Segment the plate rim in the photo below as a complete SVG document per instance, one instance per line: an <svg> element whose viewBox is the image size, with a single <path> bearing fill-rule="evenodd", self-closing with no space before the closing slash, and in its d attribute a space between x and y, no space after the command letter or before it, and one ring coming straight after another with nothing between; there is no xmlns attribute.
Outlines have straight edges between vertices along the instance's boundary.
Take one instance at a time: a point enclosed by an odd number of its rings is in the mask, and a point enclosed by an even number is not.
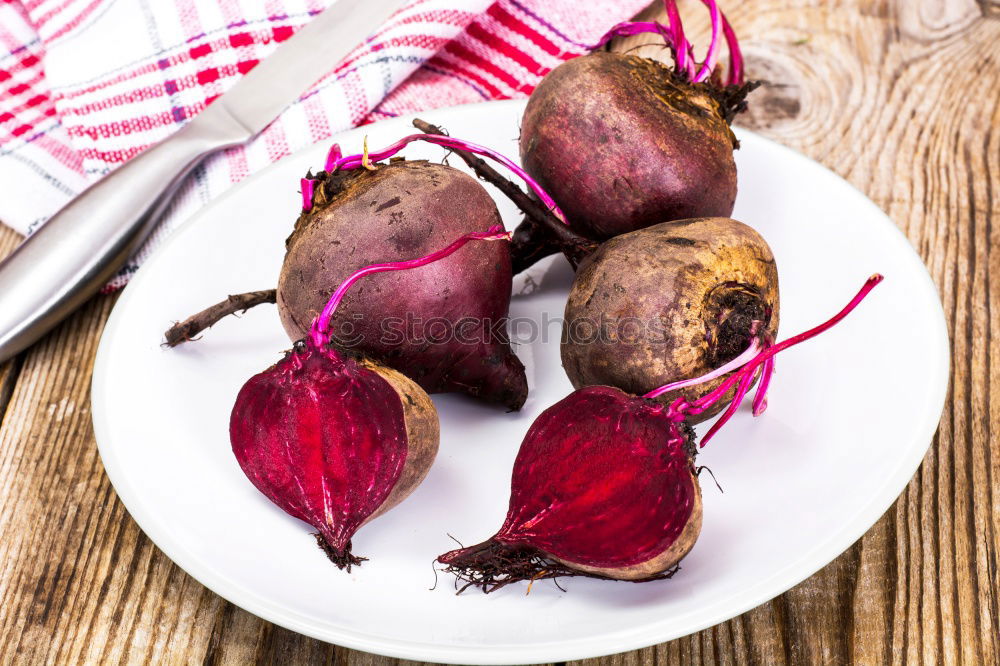
<svg viewBox="0 0 1000 666"><path fill-rule="evenodd" d="M91 386L92 420L101 461L113 487L132 519L159 549L184 572L227 601L267 621L319 640L388 657L445 663L524 664L591 658L639 649L690 635L738 616L786 592L825 567L868 532L899 497L916 474L933 441L945 404L951 373L951 353L944 308L927 267L901 229L867 195L838 174L800 152L751 131L736 126L736 136L764 143L790 159L808 161L859 194L878 215L878 223L891 229L907 250L907 259L918 266L924 285L917 293L934 302L937 325L932 332L938 352L924 361L938 391L928 393L931 409L922 410L923 422L913 430L928 442L923 448L913 445L865 505L830 538L800 556L797 562L744 589L744 603L718 602L700 613L704 619L686 624L676 621L685 615L671 616L670 623L684 625L677 630L654 623L610 634L525 645L496 646L444 645L376 636L317 622L292 610L271 604L255 592L233 583L173 542L154 512L146 508L112 451L109 415L104 396L108 388L108 366L116 330L138 288L165 254L163 250L185 235L231 197L236 197L287 160L360 128L348 129L296 151L243 180L202 207L168 236L125 287L103 330L95 360ZM391 124L407 126L413 118L463 113L472 114L502 106L523 107L525 99L484 102L444 107L378 122L379 127Z"/></svg>

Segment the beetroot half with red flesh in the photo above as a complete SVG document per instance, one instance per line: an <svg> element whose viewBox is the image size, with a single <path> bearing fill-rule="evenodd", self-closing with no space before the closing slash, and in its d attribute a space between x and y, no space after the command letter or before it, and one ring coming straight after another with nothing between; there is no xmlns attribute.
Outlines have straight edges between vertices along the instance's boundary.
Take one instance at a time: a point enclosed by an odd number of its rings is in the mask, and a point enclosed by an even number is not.
<svg viewBox="0 0 1000 666"><path fill-rule="evenodd" d="M612 387L589 387L576 391L543 412L530 427L515 461L509 512L501 529L487 543L443 554L438 560L468 583L489 592L512 582L565 575L587 575L628 580L643 580L670 575L672 567L690 550L701 528L701 493L693 470L693 447L688 429L663 417L666 408L658 403L643 401Z"/></svg>
<svg viewBox="0 0 1000 666"><path fill-rule="evenodd" d="M735 388L735 396L721 418L701 441L703 446L733 415L756 377L760 376L755 406L764 402L775 355L830 328L852 311L882 278L872 276L848 305L826 323L760 351L755 344L737 362L741 365L720 387L691 403L680 397L668 406L653 400L659 393L716 378L719 372L665 386L638 398L606 385L581 388L543 412L529 428L514 464L508 514L499 531L485 543L441 554L438 560L468 586L490 592L517 581L578 575L640 582L669 577L694 544L701 528L702 508L694 461L696 450L688 419L710 408Z"/></svg>
<svg viewBox="0 0 1000 666"><path fill-rule="evenodd" d="M619 35L654 31L663 37L675 55L673 68L654 60L622 53L597 52L569 60L551 71L531 94L521 122L520 149L523 166L562 208L574 231L597 241L666 221L698 217L727 217L732 214L737 190L737 173L732 151L739 145L728 124L743 107L748 88L743 82L742 59L736 38L714 1L706 1L712 14L712 41L703 63L695 63L676 12L671 12L668 27L653 23L634 23L617 25L602 42ZM516 270L559 248L537 224L527 219L515 232L513 250ZM730 75L726 84L710 76L717 60L722 34L730 41Z"/></svg>
<svg viewBox="0 0 1000 666"><path fill-rule="evenodd" d="M240 391L231 414L230 435L233 452L248 478L264 495L289 514L317 528L317 542L337 566L348 569L362 560L351 553L351 538L360 527L399 503L419 485L429 469L438 448L438 423L436 411L428 396L418 385L400 373L362 357L351 356L330 344L330 319L353 283L373 273L418 268L448 256L470 240L502 240L510 237L497 228L484 233L469 233L445 248L419 259L369 266L354 273L339 286L312 325L306 339L297 343L280 362L249 380Z"/></svg>
<svg viewBox="0 0 1000 666"><path fill-rule="evenodd" d="M317 540L332 561L343 569L362 560L351 553L351 538L358 529L405 498L424 478L436 454L438 441L437 417L426 393L402 375L344 355L330 348L319 348L308 342L298 345L278 364L248 381L241 390L231 416L230 433L233 451L248 479L282 510L318 529Z"/></svg>

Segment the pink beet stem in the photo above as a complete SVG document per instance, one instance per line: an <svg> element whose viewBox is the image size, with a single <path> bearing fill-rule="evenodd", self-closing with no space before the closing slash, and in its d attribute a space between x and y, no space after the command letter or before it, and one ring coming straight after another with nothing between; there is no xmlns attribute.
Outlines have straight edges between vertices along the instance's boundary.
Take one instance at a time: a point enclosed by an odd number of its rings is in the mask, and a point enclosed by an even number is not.
<svg viewBox="0 0 1000 666"><path fill-rule="evenodd" d="M702 82L710 78L717 63L721 45L720 32L726 41L729 49L730 68L727 85L739 85L743 83L743 58L734 30L715 0L701 0L709 9L711 16L712 37L705 59L696 73L697 62L692 44L687 41L678 9L675 0L664 0L669 26L656 22L622 22L612 27L590 50L595 50L602 47L616 37L631 36L646 33L655 33L661 35L674 56L676 71L685 73L692 82Z"/></svg>
<svg viewBox="0 0 1000 666"><path fill-rule="evenodd" d="M316 180L304 178L300 181L303 206L302 207L303 211L307 211L311 210L315 184Z"/></svg>
<svg viewBox="0 0 1000 666"><path fill-rule="evenodd" d="M588 49L592 51L602 47L616 37L632 36L645 33L656 33L663 37L666 45L671 51L674 57L675 69L679 72L684 71L690 78L690 71L684 68L689 67L686 58L691 58L693 63L693 50L690 44L686 44L686 53L684 57L679 55L676 39L677 31L657 22L622 22L613 27L595 44ZM680 35L683 39L683 32L680 28Z"/></svg>
<svg viewBox="0 0 1000 666"><path fill-rule="evenodd" d="M331 146L326 159L325 170L329 172L335 168L335 164L342 158L342 152L339 144L335 143Z"/></svg>
<svg viewBox="0 0 1000 666"><path fill-rule="evenodd" d="M764 361L761 372L761 378L755 393L754 399L752 405L754 417L761 416L767 407L767 392L772 375L774 371L774 357L769 357Z"/></svg>
<svg viewBox="0 0 1000 666"><path fill-rule="evenodd" d="M740 377L738 385L732 400L722 415L711 427L702 439L699 445L703 447L728 420L733 416L751 387L754 373L750 373L740 373Z"/></svg>
<svg viewBox="0 0 1000 666"><path fill-rule="evenodd" d="M819 335L838 323L857 307L872 289L884 279L883 275L875 274L869 278L852 300L837 314L822 324L774 345L765 350L753 360L740 370L744 372L751 368L754 369L764 361L774 356L783 350ZM724 382L714 393L721 395L728 391L735 382L733 377ZM712 393L698 400L695 405L707 407L719 396L713 397Z"/></svg>
<svg viewBox="0 0 1000 666"><path fill-rule="evenodd" d="M704 4L709 8L711 15L711 26L712 32L710 44L701 68L692 81L696 83L701 82L709 78L717 61L720 42L719 40L721 17L721 12L715 0L703 0Z"/></svg>
<svg viewBox="0 0 1000 666"><path fill-rule="evenodd" d="M875 274L870 277L850 302L837 314L825 322L811 329L766 348L730 376L713 391L690 404L682 397L676 399L669 407L669 414L672 419L678 421L703 412L724 396L735 385L740 385L730 406L701 441L701 447L729 420L748 391L752 378L758 367L772 359L775 355L788 348L819 335L838 323L859 305L872 289L884 279L883 275ZM770 367L765 367L755 403L762 405L773 368L772 363Z"/></svg>
<svg viewBox="0 0 1000 666"><path fill-rule="evenodd" d="M756 337L747 349L734 359L704 375L690 379L676 381L662 386L643 395L644 398L655 398L667 392L710 381L737 369L747 364L763 350Z"/></svg>
<svg viewBox="0 0 1000 666"><path fill-rule="evenodd" d="M673 37L675 61L676 68L678 72L685 72L689 78L694 75L693 64L688 62L689 50L689 44L685 37L679 12L675 0L664 0L666 11L668 16L669 24Z"/></svg>
<svg viewBox="0 0 1000 666"><path fill-rule="evenodd" d="M741 85L744 83L743 64L743 57L736 34L724 13L720 12L722 20L722 24L723 32L727 42L729 53L730 70L728 74L727 85Z"/></svg>
<svg viewBox="0 0 1000 666"><path fill-rule="evenodd" d="M485 232L475 232L464 235L446 247L419 258L403 261L369 265L348 276L332 294L319 317L314 321L310 331L310 340L315 346L320 347L329 342L329 325L335 311L349 288L361 278L374 273L418 268L437 261L454 253L468 242L474 240L492 241L497 240L510 240L512 233L504 231L498 224Z"/></svg>
<svg viewBox="0 0 1000 666"><path fill-rule="evenodd" d="M619 37L632 36L645 33L654 33L662 36L668 47L674 48L672 35L669 29L665 26L657 22L622 22L614 26L606 33L601 38L598 42L589 48L589 50L596 50L604 46L614 38Z"/></svg>
<svg viewBox="0 0 1000 666"><path fill-rule="evenodd" d="M566 217L554 201L537 182L518 165L504 155L483 146L448 136L424 134L414 134L402 138L381 151L340 157L327 164L327 171L334 171L338 169L353 169L364 165L366 154L368 162L377 162L388 158L398 153L409 143L419 140L457 150L462 150L478 154L494 160L505 166L521 178L530 187L549 210L561 221L568 224Z"/></svg>

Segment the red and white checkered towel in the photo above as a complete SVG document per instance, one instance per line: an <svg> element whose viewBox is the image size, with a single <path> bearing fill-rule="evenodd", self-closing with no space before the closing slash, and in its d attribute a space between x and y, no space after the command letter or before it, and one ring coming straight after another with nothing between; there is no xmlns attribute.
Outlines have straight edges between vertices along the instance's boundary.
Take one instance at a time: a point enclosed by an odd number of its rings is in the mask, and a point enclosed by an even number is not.
<svg viewBox="0 0 1000 666"><path fill-rule="evenodd" d="M150 145L168 137L333 0L0 0L0 220L28 234L89 184ZM453 104L527 96L543 75L564 60L582 53L612 25L635 15L650 0L413 0L376 32L375 36L316 84L250 144L213 157L191 176L153 237L111 285L122 286L160 239L206 202L246 176L289 153L348 128L374 120Z"/></svg>

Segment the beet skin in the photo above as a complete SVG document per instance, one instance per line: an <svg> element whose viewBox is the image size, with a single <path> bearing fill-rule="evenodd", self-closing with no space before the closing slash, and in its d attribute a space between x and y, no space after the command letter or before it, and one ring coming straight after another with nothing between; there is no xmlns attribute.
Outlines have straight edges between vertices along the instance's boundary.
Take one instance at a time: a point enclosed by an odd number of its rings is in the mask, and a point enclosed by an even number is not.
<svg viewBox="0 0 1000 666"><path fill-rule="evenodd" d="M733 149L737 144L726 119L731 113L725 93L709 82L691 84L658 61L618 53L599 52L569 60L550 72L530 96L521 125L520 150L523 166L557 202L567 216L573 229L597 241L665 221L697 217L730 216L735 202L737 183Z"/></svg>
<svg viewBox="0 0 1000 666"><path fill-rule="evenodd" d="M462 392L518 410L526 398L527 384L523 366L512 351L505 333L511 286L510 253L505 243L473 243L446 258L421 268L371 275L347 294L332 321L336 344L362 353L409 376L428 392ZM360 169L318 174L311 210L302 213L287 244L287 251L276 294L282 323L291 339L302 338L336 287L351 273L370 264L410 260L436 250L468 232L484 232L502 223L492 198L474 179L453 168L425 162L397 160L373 170Z"/></svg>
<svg viewBox="0 0 1000 666"><path fill-rule="evenodd" d="M779 318L778 277L773 255L764 239L750 227L727 217L668 222L613 238L605 243L579 267L567 302L561 351L563 366L574 386L613 385L633 395L642 395L671 382L702 376L742 354L756 338L764 346L775 340ZM690 402L712 391L730 375L657 397L666 405L682 394ZM695 423L720 412L727 400L692 419Z"/></svg>

